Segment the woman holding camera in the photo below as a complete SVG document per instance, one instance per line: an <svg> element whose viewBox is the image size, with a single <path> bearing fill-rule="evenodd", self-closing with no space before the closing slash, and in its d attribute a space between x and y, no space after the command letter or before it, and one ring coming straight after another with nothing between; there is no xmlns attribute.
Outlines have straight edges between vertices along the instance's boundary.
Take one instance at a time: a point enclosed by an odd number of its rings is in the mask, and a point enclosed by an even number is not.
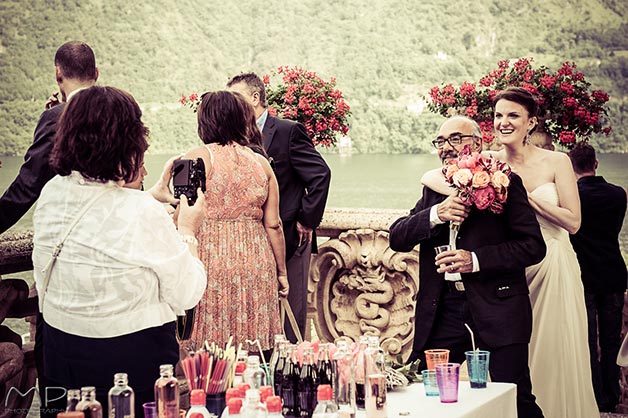
<svg viewBox="0 0 628 418"><path fill-rule="evenodd" d="M44 371L51 385L68 389L94 385L106 416L108 390L112 387L114 373L125 372L135 392L135 416L142 416L142 403L153 400L153 383L159 375L159 364L175 364L180 357L175 334L175 314L196 305L205 290L206 278L204 267L197 257L196 231L201 221L204 201L201 195L195 206L188 206L186 199L182 197L177 230L163 206L156 199L172 201L167 185L173 160L169 161L163 176L150 193L137 190L145 171L143 163L148 131L142 122L139 106L129 94L115 88L94 86L79 92L68 102L57 127L57 137L51 156L51 165L58 174L43 189L34 214L33 265L40 307L44 319L43 334ZM60 398L55 405L50 402L42 407L65 409L65 398Z"/></svg>
<svg viewBox="0 0 628 418"><path fill-rule="evenodd" d="M186 154L186 158L202 158L206 168L205 215L199 233L199 255L207 270L207 289L197 308L196 321L191 340L198 347L206 340L224 345L232 335L235 344L257 339L263 351L272 348L274 335L281 332L278 298L287 296L288 290L285 261L285 245L279 213L279 193L276 178L266 158L250 149L252 109L248 103L233 92L219 91L205 94L198 109L198 134L205 145L191 150Z"/></svg>

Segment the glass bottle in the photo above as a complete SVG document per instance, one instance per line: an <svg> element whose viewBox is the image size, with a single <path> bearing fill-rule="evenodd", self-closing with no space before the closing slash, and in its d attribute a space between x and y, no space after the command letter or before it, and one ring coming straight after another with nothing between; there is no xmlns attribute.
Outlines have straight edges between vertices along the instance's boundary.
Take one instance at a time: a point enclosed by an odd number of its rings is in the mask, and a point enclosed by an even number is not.
<svg viewBox="0 0 628 418"><path fill-rule="evenodd" d="M76 411L76 407L79 402L80 402L81 398L81 391L78 389L69 389L67 393L67 403L66 412Z"/></svg>
<svg viewBox="0 0 628 418"><path fill-rule="evenodd" d="M303 364L301 369L298 387L299 411L300 418L310 418L316 405L318 374L317 368L314 362L314 354L312 348L305 348L304 353Z"/></svg>
<svg viewBox="0 0 628 418"><path fill-rule="evenodd" d="M174 367L170 364L160 365L160 378L156 380L154 387L156 405L158 418L179 418L179 391L178 382L173 373Z"/></svg>
<svg viewBox="0 0 628 418"><path fill-rule="evenodd" d="M283 415L287 418L298 416L298 393L299 365L295 358L296 350L296 346L291 344L287 346L287 355L285 365L282 374L281 389L283 404Z"/></svg>
<svg viewBox="0 0 628 418"><path fill-rule="evenodd" d="M220 418L240 418L241 416L243 401L241 398L232 398L227 403L227 407L226 412Z"/></svg>
<svg viewBox="0 0 628 418"><path fill-rule="evenodd" d="M368 336L367 341L367 347L364 352L364 363L365 375L367 376L370 374L381 374L385 373L385 356L384 351L380 348L379 343L379 337L375 336Z"/></svg>
<svg viewBox="0 0 628 418"><path fill-rule="evenodd" d="M103 411L102 410L102 405L96 399L96 389L93 386L81 387L81 400L76 406L76 411L80 411L84 413L85 418L102 418Z"/></svg>
<svg viewBox="0 0 628 418"><path fill-rule="evenodd" d="M333 385L333 369L331 359L330 360L329 344L319 344L319 353L317 365L318 369L318 384L326 384Z"/></svg>
<svg viewBox="0 0 628 418"><path fill-rule="evenodd" d="M364 366L365 362L364 357L364 353L367 347L368 337L364 335L359 338L359 339L357 352L354 359L354 370L356 393L356 407L363 410L365 406L365 388L366 376Z"/></svg>
<svg viewBox="0 0 628 418"><path fill-rule="evenodd" d="M283 368L285 367L287 352L288 342L282 342L279 347L279 355L273 371L273 381L274 393L278 396L282 397L281 391L281 387Z"/></svg>
<svg viewBox="0 0 628 418"><path fill-rule="evenodd" d="M260 402L260 394L258 390L254 389L250 389L246 391L246 403L241 414L242 415L247 418L267 418L268 414L266 407L263 403Z"/></svg>
<svg viewBox="0 0 628 418"><path fill-rule="evenodd" d="M265 371L261 368L260 363L260 357L256 355L252 355L248 356L246 369L243 374L243 381L251 386L251 388L259 390L262 386L266 385L266 375Z"/></svg>
<svg viewBox="0 0 628 418"><path fill-rule="evenodd" d="M334 372L334 398L338 406L340 413L343 417L355 418L356 412L356 408L354 370L353 356L348 350L348 343L344 340L339 340L336 342L337 350L333 357Z"/></svg>
<svg viewBox="0 0 628 418"><path fill-rule="evenodd" d="M274 381L275 373L277 366L278 361L280 357L280 348L282 344L286 342L286 337L282 334L276 334L274 337L274 348L268 364L269 368L268 375L269 384L274 387L275 382Z"/></svg>
<svg viewBox="0 0 628 418"><path fill-rule="evenodd" d="M110 390L108 394L108 400L109 418L134 418L134 391L128 384L128 377L126 373L116 373L114 376L114 385Z"/></svg>
<svg viewBox="0 0 628 418"><path fill-rule="evenodd" d="M317 401L318 401L313 413L312 418L339 418L340 414L337 406L333 399L332 393L332 389L330 385L319 385L317 392Z"/></svg>

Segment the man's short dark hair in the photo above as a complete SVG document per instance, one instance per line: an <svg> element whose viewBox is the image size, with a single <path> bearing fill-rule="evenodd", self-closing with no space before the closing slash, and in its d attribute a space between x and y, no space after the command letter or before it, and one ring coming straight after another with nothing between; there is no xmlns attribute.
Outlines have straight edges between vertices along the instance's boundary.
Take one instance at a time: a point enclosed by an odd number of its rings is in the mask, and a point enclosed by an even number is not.
<svg viewBox="0 0 628 418"><path fill-rule="evenodd" d="M575 172L579 174L583 173L594 172L595 170L596 156L595 149L589 144L585 142L581 142L576 144L568 154L571 160Z"/></svg>
<svg viewBox="0 0 628 418"><path fill-rule="evenodd" d="M58 49L55 55L55 65L59 67L64 78L75 79L82 81L96 80L97 74L94 51L86 43L78 41L72 41L64 44Z"/></svg>
<svg viewBox="0 0 628 418"><path fill-rule="evenodd" d="M130 94L113 87L94 86L78 92L67 104L57 125L55 144L51 153L50 162L52 169L64 177L74 171L78 171L85 177L105 182L110 180L132 182L137 178L148 144L147 139L148 131L141 119L141 111L137 103Z"/></svg>
<svg viewBox="0 0 628 418"><path fill-rule="evenodd" d="M260 96L260 105L265 108L266 106L266 99L265 86L261 78L257 74L253 73L243 73L233 77L227 84L227 87L243 82L247 85L249 89L251 94L258 92Z"/></svg>
<svg viewBox="0 0 628 418"><path fill-rule="evenodd" d="M200 138L205 144L216 143L224 145L234 142L246 146L249 144L249 138L248 118L251 107L249 103L243 98L239 100L236 96L242 96L238 93L229 91L218 91L205 93L197 110L198 128L198 134Z"/></svg>

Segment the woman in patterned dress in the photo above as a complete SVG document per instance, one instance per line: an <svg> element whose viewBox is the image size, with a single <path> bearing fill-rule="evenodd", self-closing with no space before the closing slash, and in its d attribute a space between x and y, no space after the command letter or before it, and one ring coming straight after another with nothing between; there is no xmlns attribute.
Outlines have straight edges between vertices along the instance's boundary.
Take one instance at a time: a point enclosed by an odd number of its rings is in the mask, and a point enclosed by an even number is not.
<svg viewBox="0 0 628 418"><path fill-rule="evenodd" d="M285 262L285 246L279 210L279 194L277 182L271 167L264 156L253 152L250 147L256 127L251 107L234 92L220 91L205 94L198 109L198 134L205 145L191 149L185 158L202 158L206 167L205 217L199 231L199 256L207 270L207 289L197 307L194 330L190 339L197 348L206 340L223 346L232 335L235 344L246 344L246 340L259 340L262 351L272 348L274 335L281 332L279 308L279 297L287 297L288 287Z"/></svg>

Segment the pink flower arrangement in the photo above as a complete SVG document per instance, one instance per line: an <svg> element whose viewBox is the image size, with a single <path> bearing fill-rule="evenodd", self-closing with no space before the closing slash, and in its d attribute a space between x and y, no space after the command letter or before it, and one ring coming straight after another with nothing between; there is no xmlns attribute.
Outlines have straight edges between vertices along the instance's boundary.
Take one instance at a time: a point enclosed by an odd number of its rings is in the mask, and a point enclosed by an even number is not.
<svg viewBox="0 0 628 418"><path fill-rule="evenodd" d="M321 145L328 147L335 144L337 134L346 135L349 129L348 122L350 115L350 108L343 97L343 93L336 88L336 81L334 77L329 81L322 80L315 72L307 71L299 67L290 68L286 66L281 66L271 75L266 75L262 78L266 86L266 97L269 114L297 121L304 125L314 145ZM281 75L281 82L275 85L272 84L272 77Z"/></svg>
<svg viewBox="0 0 628 418"><path fill-rule="evenodd" d="M546 67L532 68L532 59L521 58L513 61L498 61L498 67L490 72L476 83L464 82L457 88L450 84L432 87L429 92L428 110L446 116L453 114L463 114L474 119L480 124L484 142L491 143L494 139L492 100L499 91L511 86L520 86L536 96L540 111L539 117L541 128L550 134L555 142L569 149L576 143L577 139L586 140L594 133L602 133L609 135L612 129L607 120L607 112L605 105L609 99L608 94L601 90L590 90L591 84L585 80L585 75L578 71L575 63L564 62L558 71L552 72Z"/></svg>
<svg viewBox="0 0 628 418"><path fill-rule="evenodd" d="M510 181L511 168L505 163L495 159L492 155L486 157L477 152L471 152L469 147L465 146L456 159L450 160L448 164L443 167L442 171L447 182L458 191L458 196L470 203L480 210L489 210L494 213L498 214L503 212L508 193L508 188Z"/></svg>

